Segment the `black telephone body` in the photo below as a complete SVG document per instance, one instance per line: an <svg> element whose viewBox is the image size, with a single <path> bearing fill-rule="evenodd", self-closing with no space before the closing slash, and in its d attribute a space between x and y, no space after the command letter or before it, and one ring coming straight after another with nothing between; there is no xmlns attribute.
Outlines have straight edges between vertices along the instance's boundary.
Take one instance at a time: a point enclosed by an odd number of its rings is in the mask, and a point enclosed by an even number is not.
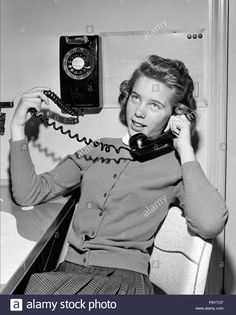
<svg viewBox="0 0 236 315"><path fill-rule="evenodd" d="M61 98L66 105L72 107L80 115L101 111L100 99L101 97L101 90L99 86L100 79L99 76L99 64L100 52L99 35L81 35L76 36L60 36L60 82Z"/></svg>
<svg viewBox="0 0 236 315"><path fill-rule="evenodd" d="M95 146L101 146L101 150L104 150L109 153L111 146L118 154L122 148L123 149L129 151L134 158L138 160L144 160L153 158L167 153L174 150L173 141L174 137L175 137L170 128L158 136L149 137L142 133L138 133L130 137L129 142L129 148L122 146L118 148L111 144L104 144L98 141L94 141L85 137L80 139L78 134L72 135L70 130L64 131L62 126L57 127L55 122L50 123L48 118L43 117L39 114L38 116L36 109L32 108L29 110L31 114L39 118L42 122L47 124L48 126L52 126L55 130L59 130L63 134L67 134L71 138L75 138L79 142L84 142L88 145L92 142ZM49 90L46 90L42 92L49 98L63 111L71 115L76 115L77 111L63 102L55 93ZM187 106L183 104L179 104L175 109L175 115L185 115L191 124L195 120L196 116L194 112L190 110Z"/></svg>

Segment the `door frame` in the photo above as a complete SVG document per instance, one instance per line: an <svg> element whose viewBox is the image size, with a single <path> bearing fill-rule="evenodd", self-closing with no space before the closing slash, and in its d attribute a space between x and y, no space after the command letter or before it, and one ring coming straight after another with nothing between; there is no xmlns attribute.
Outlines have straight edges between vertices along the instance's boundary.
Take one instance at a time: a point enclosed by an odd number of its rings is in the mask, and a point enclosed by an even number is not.
<svg viewBox="0 0 236 315"><path fill-rule="evenodd" d="M208 50L207 55L208 65L207 69L208 77L207 81L208 101L207 119L208 129L208 136L207 141L208 145L207 152L207 175L211 182L225 199L226 197L226 170L227 148L227 119L228 71L228 32L229 0L208 0L208 12L209 16L208 35ZM206 294L224 294L224 278L225 256L225 230L215 239L206 289Z"/></svg>

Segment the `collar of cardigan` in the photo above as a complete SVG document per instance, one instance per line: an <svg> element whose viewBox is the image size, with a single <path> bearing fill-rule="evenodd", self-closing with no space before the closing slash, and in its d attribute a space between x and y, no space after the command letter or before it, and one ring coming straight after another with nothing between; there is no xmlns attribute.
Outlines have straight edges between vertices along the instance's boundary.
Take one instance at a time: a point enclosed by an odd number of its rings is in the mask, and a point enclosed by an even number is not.
<svg viewBox="0 0 236 315"><path fill-rule="evenodd" d="M130 136L128 132L123 136L122 141L125 145L129 145L129 142Z"/></svg>

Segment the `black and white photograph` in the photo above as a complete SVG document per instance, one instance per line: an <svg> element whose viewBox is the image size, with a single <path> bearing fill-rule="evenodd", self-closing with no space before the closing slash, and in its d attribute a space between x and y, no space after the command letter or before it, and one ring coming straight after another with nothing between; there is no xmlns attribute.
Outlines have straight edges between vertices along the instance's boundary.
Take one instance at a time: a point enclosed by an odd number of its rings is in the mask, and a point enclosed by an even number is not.
<svg viewBox="0 0 236 315"><path fill-rule="evenodd" d="M1 0L0 97L0 181L0 297L6 306L6 312L19 311L27 313L39 311L43 314L71 314L81 312L129 314L129 304L134 304L132 313L141 314L155 309L161 314L192 314L205 313L230 314L236 292L236 193L236 109L235 105L236 19L236 1L232 0Z"/></svg>

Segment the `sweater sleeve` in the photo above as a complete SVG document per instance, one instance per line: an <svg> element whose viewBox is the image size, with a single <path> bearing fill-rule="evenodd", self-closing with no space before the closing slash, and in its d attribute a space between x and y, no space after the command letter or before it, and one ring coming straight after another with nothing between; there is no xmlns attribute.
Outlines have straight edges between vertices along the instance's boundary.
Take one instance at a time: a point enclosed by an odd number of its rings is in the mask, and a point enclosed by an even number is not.
<svg viewBox="0 0 236 315"><path fill-rule="evenodd" d="M182 166L182 171L183 181L179 182L175 189L175 196L179 199L181 207L183 207L188 226L195 233L206 239L215 238L223 229L228 219L228 210L223 199L214 186L209 181L205 175L198 161L185 162Z"/></svg>
<svg viewBox="0 0 236 315"><path fill-rule="evenodd" d="M80 184L82 174L80 173L91 165L91 161L85 158L85 152L90 152L92 148L83 148L74 154L66 156L53 170L37 175L33 164L31 158L29 150L27 138L23 140L15 141L9 140L10 146L10 167L12 190L13 197L18 204L22 206L27 206L42 203L62 195L67 191Z"/></svg>

